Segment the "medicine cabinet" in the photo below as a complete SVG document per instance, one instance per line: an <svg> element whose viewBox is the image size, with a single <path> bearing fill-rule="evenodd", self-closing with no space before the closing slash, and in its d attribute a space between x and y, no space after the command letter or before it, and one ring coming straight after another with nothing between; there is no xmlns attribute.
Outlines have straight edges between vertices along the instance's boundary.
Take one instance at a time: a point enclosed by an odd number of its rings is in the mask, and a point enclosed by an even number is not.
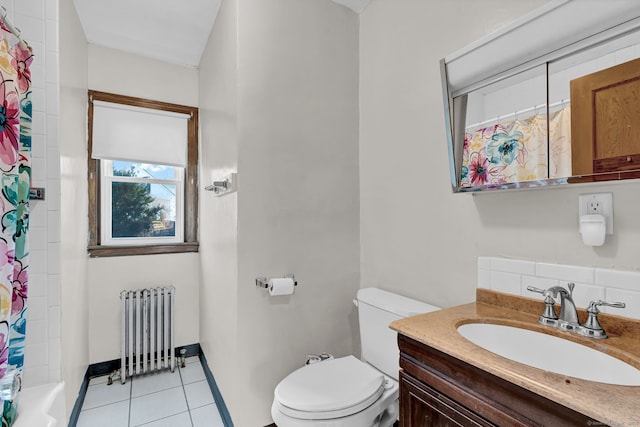
<svg viewBox="0 0 640 427"><path fill-rule="evenodd" d="M534 12L450 55L441 60L441 69L452 188L454 192L464 192L503 189L541 187L581 182L640 178L640 0L554 0Z"/></svg>

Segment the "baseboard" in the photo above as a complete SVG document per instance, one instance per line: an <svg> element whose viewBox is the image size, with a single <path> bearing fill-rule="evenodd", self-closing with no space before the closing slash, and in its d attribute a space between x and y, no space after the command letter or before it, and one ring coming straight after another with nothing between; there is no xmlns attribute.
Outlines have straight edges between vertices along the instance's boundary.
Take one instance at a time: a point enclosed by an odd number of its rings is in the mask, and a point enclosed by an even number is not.
<svg viewBox="0 0 640 427"><path fill-rule="evenodd" d="M199 357L208 383L214 397L215 402L225 427L234 427L234 425L227 407L222 396L212 373L208 365L206 358L204 354L200 349Z"/></svg>

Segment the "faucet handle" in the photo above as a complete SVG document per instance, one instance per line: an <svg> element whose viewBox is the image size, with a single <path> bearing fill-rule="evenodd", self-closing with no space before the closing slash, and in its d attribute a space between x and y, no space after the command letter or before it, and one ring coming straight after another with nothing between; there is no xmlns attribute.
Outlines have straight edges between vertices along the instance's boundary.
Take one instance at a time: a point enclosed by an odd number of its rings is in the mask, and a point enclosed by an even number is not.
<svg viewBox="0 0 640 427"><path fill-rule="evenodd" d="M542 289L531 286L527 286L527 290L533 292L539 293L545 295L547 291Z"/></svg>
<svg viewBox="0 0 640 427"><path fill-rule="evenodd" d="M601 311L597 308L600 306L607 306L617 308L625 308L626 304L623 302L616 302L612 303L606 302L602 300L594 300L596 301L591 301L587 309L587 312L596 314L600 312Z"/></svg>
<svg viewBox="0 0 640 427"><path fill-rule="evenodd" d="M599 311L598 306L608 306L618 308L625 308L626 304L622 302L609 303L602 300L594 300L596 301L591 301L587 309L588 316L586 322L578 329L578 333L585 336L603 339L608 337L606 333L600 324L598 318Z"/></svg>
<svg viewBox="0 0 640 427"><path fill-rule="evenodd" d="M554 307L555 301L552 295L553 291L540 289L532 286L528 286L527 290L541 294L545 297L544 301L545 305L545 309L544 313L540 316L538 320L540 324L556 326L557 325L558 317L555 312Z"/></svg>

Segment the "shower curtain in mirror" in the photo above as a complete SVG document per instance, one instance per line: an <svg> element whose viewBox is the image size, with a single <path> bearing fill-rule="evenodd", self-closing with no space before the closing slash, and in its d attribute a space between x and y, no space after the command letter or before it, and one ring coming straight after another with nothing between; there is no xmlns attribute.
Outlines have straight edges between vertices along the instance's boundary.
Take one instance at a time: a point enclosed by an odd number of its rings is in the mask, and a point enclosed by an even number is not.
<svg viewBox="0 0 640 427"><path fill-rule="evenodd" d="M15 375L21 375L23 366L26 323L29 254L27 234L29 218L29 195L31 168L31 119L32 115L30 65L33 57L25 43L15 36L9 23L2 19L0 23L0 291L0 397L3 403L2 426L11 426L15 419L17 408L17 396L13 392L11 384L20 385Z"/></svg>
<svg viewBox="0 0 640 427"><path fill-rule="evenodd" d="M460 181L463 188L541 180L549 178L565 178L571 175L571 137L570 128L571 120L570 107L566 106L560 110L551 113L548 121L545 114L538 114L473 130L466 130L464 139L462 168ZM549 136L547 146L547 132Z"/></svg>

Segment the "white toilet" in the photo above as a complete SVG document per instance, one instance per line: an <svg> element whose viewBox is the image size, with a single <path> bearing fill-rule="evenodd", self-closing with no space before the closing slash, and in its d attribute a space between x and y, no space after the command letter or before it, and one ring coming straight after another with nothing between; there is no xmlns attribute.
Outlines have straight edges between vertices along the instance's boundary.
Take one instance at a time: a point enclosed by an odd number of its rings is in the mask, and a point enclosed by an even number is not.
<svg viewBox="0 0 640 427"><path fill-rule="evenodd" d="M358 291L355 303L359 309L359 319L361 342L362 362L353 356L348 356L307 365L291 373L278 384L274 392L274 401L270 412L277 427L301 427L305 426L326 427L387 427L393 425L398 415L398 394L399 353L397 345L397 334L387 326L393 321L404 317L437 310L437 307L375 288L365 288Z"/></svg>

